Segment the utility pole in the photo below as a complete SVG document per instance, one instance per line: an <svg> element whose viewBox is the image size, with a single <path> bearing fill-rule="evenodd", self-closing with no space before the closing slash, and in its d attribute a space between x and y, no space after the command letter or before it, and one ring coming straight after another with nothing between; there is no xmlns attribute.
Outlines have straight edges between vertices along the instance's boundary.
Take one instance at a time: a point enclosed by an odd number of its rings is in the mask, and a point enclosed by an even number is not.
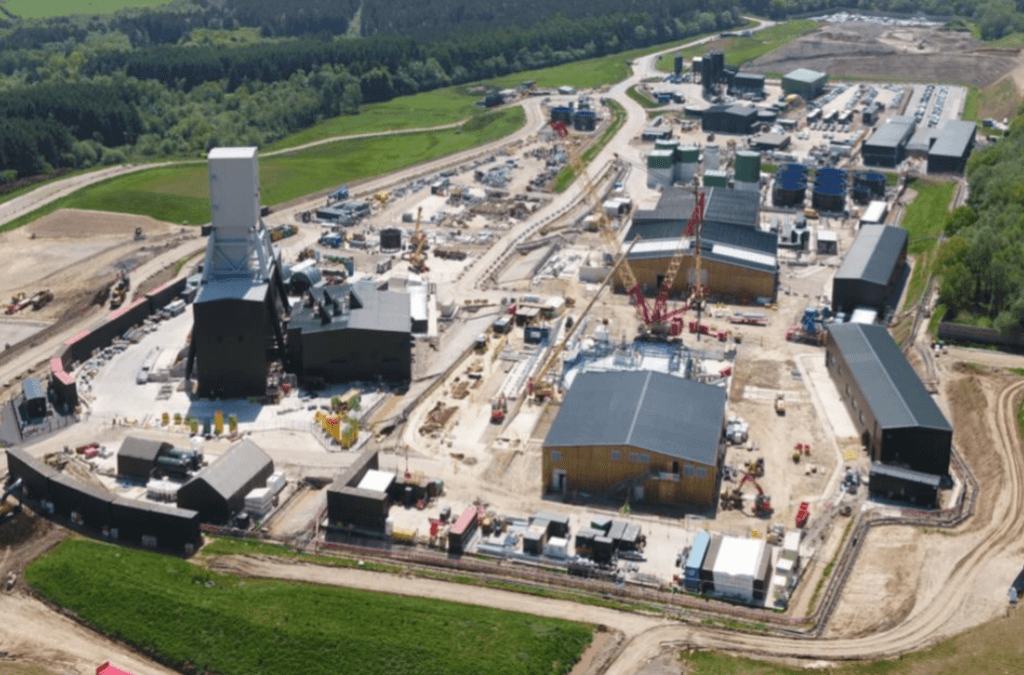
<svg viewBox="0 0 1024 675"><path fill-rule="evenodd" d="M701 235L704 224L704 209L701 209L698 222L695 231L694 247L695 265L695 289L694 296L696 300L697 310L697 325L696 338L698 342L701 340L701 323L703 304L703 291L701 271ZM694 178L694 191L695 203L699 203L700 195L696 175Z"/></svg>

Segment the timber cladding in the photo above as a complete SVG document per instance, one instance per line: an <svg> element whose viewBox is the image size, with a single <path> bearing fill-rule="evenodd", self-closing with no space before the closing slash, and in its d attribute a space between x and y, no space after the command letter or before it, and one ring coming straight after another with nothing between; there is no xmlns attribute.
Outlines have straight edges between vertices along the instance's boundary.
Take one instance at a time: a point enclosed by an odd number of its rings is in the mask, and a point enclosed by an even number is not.
<svg viewBox="0 0 1024 675"><path fill-rule="evenodd" d="M576 446L544 447L543 452L542 486L545 493L577 491L597 494L613 488L632 489L632 479L643 486L643 501L660 504L677 505L712 506L715 497L716 467L671 457L632 446Z"/></svg>
<svg viewBox="0 0 1024 675"><path fill-rule="evenodd" d="M757 297L765 297L776 298L777 273L757 270L706 258L701 261L702 277L707 278L708 293L713 296L730 296L752 300ZM639 284L651 293L655 292L670 263L671 257L636 259L628 261ZM686 256L670 290L672 294L681 293L694 275L694 257ZM616 283L616 291L625 292L620 283Z"/></svg>

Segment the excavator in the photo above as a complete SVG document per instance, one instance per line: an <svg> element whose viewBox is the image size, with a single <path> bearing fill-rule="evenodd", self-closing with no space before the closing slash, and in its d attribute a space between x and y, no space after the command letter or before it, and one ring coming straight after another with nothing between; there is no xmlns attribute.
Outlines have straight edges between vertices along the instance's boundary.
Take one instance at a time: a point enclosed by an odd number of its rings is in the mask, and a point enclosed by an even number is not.
<svg viewBox="0 0 1024 675"><path fill-rule="evenodd" d="M7 501L8 496L16 495L20 501L22 497L23 482L21 478L18 478L9 485L0 497L0 518L14 510L17 506Z"/></svg>
<svg viewBox="0 0 1024 675"><path fill-rule="evenodd" d="M429 271L425 264L426 260L426 255L423 251L426 241L426 237L425 233L421 232L421 220L422 208L417 209L416 225L413 240L414 249L409 255L410 270L415 273L420 274Z"/></svg>
<svg viewBox="0 0 1024 675"><path fill-rule="evenodd" d="M757 490L758 494L755 498L754 511L754 516L764 517L768 517L772 515L773 511L771 504L770 496L766 495L754 476L745 472L738 486L731 491L722 491L720 503L723 510L734 509L741 510L743 506L743 500L742 489L745 483L751 482Z"/></svg>
<svg viewBox="0 0 1024 675"><path fill-rule="evenodd" d="M507 413L507 402L504 393L492 402L491 416L490 421L495 424L499 424L503 422Z"/></svg>

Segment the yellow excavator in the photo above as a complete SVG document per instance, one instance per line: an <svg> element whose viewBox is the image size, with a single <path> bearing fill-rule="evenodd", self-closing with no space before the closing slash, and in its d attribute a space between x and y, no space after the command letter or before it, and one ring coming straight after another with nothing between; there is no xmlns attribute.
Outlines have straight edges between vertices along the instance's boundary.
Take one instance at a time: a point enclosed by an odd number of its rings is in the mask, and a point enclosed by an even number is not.
<svg viewBox="0 0 1024 675"><path fill-rule="evenodd" d="M426 242L426 237L425 233L421 232L421 219L422 207L417 209L416 225L412 243L414 247L409 256L410 270L415 273L420 274L429 271L425 264L426 260L426 256L424 249Z"/></svg>

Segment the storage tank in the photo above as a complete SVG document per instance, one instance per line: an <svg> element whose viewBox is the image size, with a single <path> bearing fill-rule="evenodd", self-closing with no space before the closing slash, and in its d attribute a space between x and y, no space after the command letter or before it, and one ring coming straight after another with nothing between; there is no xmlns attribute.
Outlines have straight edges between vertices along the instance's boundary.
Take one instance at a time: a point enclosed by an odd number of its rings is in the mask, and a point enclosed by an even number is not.
<svg viewBox="0 0 1024 675"><path fill-rule="evenodd" d="M806 182L806 174L796 171L789 170L788 171L781 172L776 175L776 182Z"/></svg>
<svg viewBox="0 0 1024 675"><path fill-rule="evenodd" d="M674 180L678 182L691 183L697 173L700 154L699 147L690 145L692 146L679 146L675 152Z"/></svg>
<svg viewBox="0 0 1024 675"><path fill-rule="evenodd" d="M836 213L844 211L845 207L845 188L840 186L823 184L816 186L813 191L812 200L813 207L819 211Z"/></svg>
<svg viewBox="0 0 1024 675"><path fill-rule="evenodd" d="M670 186L673 181L673 151L669 150L655 150L648 155L647 160L647 186L653 189Z"/></svg>
<svg viewBox="0 0 1024 675"><path fill-rule="evenodd" d="M789 181L776 182L773 192L773 205L781 207L795 207L802 206L806 195L806 184L803 182Z"/></svg>
<svg viewBox="0 0 1024 675"><path fill-rule="evenodd" d="M676 156L675 160L681 163L690 163L695 164L699 162L700 150L698 146L692 145L687 145L683 146L679 146L676 151Z"/></svg>
<svg viewBox="0 0 1024 675"><path fill-rule="evenodd" d="M596 127L596 112L593 110L586 109L584 110L579 110L573 114L573 120L574 128L579 131L593 131Z"/></svg>
<svg viewBox="0 0 1024 675"><path fill-rule="evenodd" d="M682 54L677 54L674 58L674 74L678 76L682 74L684 63L684 58Z"/></svg>
<svg viewBox="0 0 1024 675"><path fill-rule="evenodd" d="M815 177L814 185L818 186L821 185L838 186L845 189L846 185L846 182L844 178L838 176L828 175L819 175Z"/></svg>
<svg viewBox="0 0 1024 675"><path fill-rule="evenodd" d="M704 173L704 186L709 187L728 187L728 173L723 170L706 170Z"/></svg>
<svg viewBox="0 0 1024 675"><path fill-rule="evenodd" d="M709 145L705 147L704 164L705 170L718 170L720 167L720 149L718 145Z"/></svg>
<svg viewBox="0 0 1024 675"><path fill-rule="evenodd" d="M748 183L758 183L760 179L761 165L761 157L760 153L751 151L737 151L735 161L735 179L737 183L741 182Z"/></svg>
<svg viewBox="0 0 1024 675"><path fill-rule="evenodd" d="M827 167L816 170L816 178L824 176L833 177L839 177L846 181L847 175L847 171L843 169Z"/></svg>
<svg viewBox="0 0 1024 675"><path fill-rule="evenodd" d="M808 167L806 165L797 163L786 163L779 166L779 174L784 173L795 172L806 175L808 171Z"/></svg>
<svg viewBox="0 0 1024 675"><path fill-rule="evenodd" d="M653 147L657 150L670 150L674 153L679 146L678 140L676 141L665 139L660 139L655 141L655 146Z"/></svg>
<svg viewBox="0 0 1024 675"><path fill-rule="evenodd" d="M400 228L388 228L381 231L380 239L382 251L397 251L402 249L402 233Z"/></svg>
<svg viewBox="0 0 1024 675"><path fill-rule="evenodd" d="M861 188L870 194L871 198L884 199L886 186L886 175L878 172L859 172L854 175L854 189Z"/></svg>

